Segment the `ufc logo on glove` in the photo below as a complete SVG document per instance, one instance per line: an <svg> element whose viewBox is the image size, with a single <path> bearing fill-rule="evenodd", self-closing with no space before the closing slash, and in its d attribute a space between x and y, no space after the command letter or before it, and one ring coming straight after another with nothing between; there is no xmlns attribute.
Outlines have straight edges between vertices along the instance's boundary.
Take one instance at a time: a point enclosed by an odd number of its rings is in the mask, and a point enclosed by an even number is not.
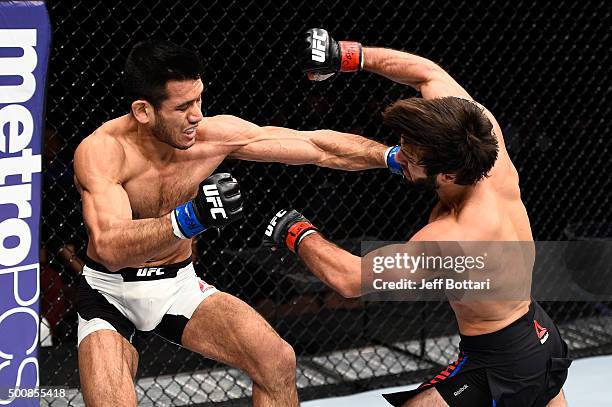
<svg viewBox="0 0 612 407"><path fill-rule="evenodd" d="M278 218L282 217L288 212L285 210L280 210L274 217L270 222L266 229L265 234L267 236L272 236L274 227L276 226Z"/></svg>
<svg viewBox="0 0 612 407"><path fill-rule="evenodd" d="M316 31L312 31L312 60L319 62L325 62L325 53L327 38L327 34L319 35Z"/></svg>
<svg viewBox="0 0 612 407"><path fill-rule="evenodd" d="M228 218L222 204L217 187L216 185L205 185L202 187L204 193L206 197L206 201L211 203L214 207L209 210L213 219L217 218L216 214L221 214L223 218Z"/></svg>

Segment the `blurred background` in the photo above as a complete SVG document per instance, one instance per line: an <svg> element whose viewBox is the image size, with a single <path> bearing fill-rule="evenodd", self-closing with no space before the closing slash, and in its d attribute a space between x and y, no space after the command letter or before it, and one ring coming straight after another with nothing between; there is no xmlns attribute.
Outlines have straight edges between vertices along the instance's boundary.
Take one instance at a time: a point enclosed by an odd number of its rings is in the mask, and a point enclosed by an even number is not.
<svg viewBox="0 0 612 407"><path fill-rule="evenodd" d="M575 240L608 239L612 236L611 193L611 104L610 3L601 1L369 1L136 1L55 1L47 3L53 29L53 46L48 77L46 129L44 139L41 312L47 327L39 357L41 385L74 388L67 399L51 401L51 405L79 404L76 338L76 287L87 242L79 196L73 184L72 154L80 141L107 120L129 112L120 83L124 61L133 43L150 38L169 40L197 50L205 62L203 108L205 115L233 114L260 125L286 126L303 130L326 128L361 134L393 146L400 138L381 126L381 111L395 99L417 96L413 90L368 73L345 74L320 83L307 82L298 65L304 29L323 26L336 40L347 39L414 52L437 62L496 116L503 130L509 153L519 171L523 196L536 240ZM246 221L219 231L204 232L193 245L197 272L208 282L244 300L261 313L298 353L298 384L302 400L420 381L457 358L457 326L447 303L372 303L343 299L312 278L289 253L271 253L260 246L265 225L278 209L291 205L301 211L331 239L357 254L362 240L406 240L425 223L435 197L411 190L384 169L352 173L309 167L227 161L220 168L239 178L245 198ZM137 390L142 405L196 405L245 403L251 391L246 375L154 337L141 336L137 343L141 352ZM576 357L612 353L612 308L610 302L546 302L542 304L560 326Z"/></svg>

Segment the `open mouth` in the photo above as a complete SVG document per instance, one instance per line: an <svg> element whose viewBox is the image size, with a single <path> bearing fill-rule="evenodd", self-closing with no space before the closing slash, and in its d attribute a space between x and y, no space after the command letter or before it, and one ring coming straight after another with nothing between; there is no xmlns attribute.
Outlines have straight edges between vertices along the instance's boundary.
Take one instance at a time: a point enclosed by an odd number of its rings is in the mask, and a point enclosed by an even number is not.
<svg viewBox="0 0 612 407"><path fill-rule="evenodd" d="M195 138L197 126L196 126L186 129L183 133L183 134L190 138Z"/></svg>
<svg viewBox="0 0 612 407"><path fill-rule="evenodd" d="M188 128L183 132L186 134L191 134L195 133L197 126L196 126Z"/></svg>

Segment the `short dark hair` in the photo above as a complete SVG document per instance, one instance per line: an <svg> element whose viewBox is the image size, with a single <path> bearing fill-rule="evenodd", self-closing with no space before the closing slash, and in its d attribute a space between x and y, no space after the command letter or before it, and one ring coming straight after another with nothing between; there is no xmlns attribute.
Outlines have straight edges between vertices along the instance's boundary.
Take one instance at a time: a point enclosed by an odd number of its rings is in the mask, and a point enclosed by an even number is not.
<svg viewBox="0 0 612 407"><path fill-rule="evenodd" d="M180 80L199 79L203 71L203 65L196 52L167 41L143 41L135 44L129 54L125 66L123 76L123 84L125 95L130 102L139 99L147 100L157 109L167 97L166 84L168 80Z"/></svg>
<svg viewBox="0 0 612 407"><path fill-rule="evenodd" d="M383 114L383 123L400 132L403 142L414 147L417 153L418 164L424 166L427 176L441 174L455 174L455 183L461 185L471 185L486 177L496 161L498 152L498 143L493 131L493 126L481 107L470 101L455 97L445 97L433 99L413 98L398 100L387 108Z"/></svg>

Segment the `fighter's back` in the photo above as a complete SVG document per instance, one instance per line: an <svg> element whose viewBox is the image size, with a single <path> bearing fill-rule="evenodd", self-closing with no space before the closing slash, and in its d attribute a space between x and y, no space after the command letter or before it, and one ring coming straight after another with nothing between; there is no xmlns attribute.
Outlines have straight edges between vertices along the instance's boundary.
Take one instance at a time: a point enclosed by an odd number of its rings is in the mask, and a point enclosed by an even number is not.
<svg viewBox="0 0 612 407"><path fill-rule="evenodd" d="M527 211L521 199L518 173L507 152L500 127L491 113L485 109L485 113L493 125L493 131L499 144L498 157L490 173L470 189L459 208L447 208L441 200L433 209L423 238L423 233L416 234L421 238L434 240L434 236L443 236L441 240L496 242L517 242L515 243L502 243L508 257L512 257L510 250L516 251L516 256L528 257L525 263L528 268L532 259L531 243L533 239ZM449 298L452 307L456 314L460 330L464 335L477 335L495 331L506 326L527 311L530 303L528 298L517 297L500 291L505 290L511 293L524 291L525 280L516 278L532 270L521 269L520 273L509 268L500 269L493 282L493 287L488 295L484 294L482 300L469 295L469 300L457 301ZM507 298L503 301L492 301L496 294L501 298ZM521 268L523 264L513 263L514 268ZM526 249L530 253L523 253Z"/></svg>

